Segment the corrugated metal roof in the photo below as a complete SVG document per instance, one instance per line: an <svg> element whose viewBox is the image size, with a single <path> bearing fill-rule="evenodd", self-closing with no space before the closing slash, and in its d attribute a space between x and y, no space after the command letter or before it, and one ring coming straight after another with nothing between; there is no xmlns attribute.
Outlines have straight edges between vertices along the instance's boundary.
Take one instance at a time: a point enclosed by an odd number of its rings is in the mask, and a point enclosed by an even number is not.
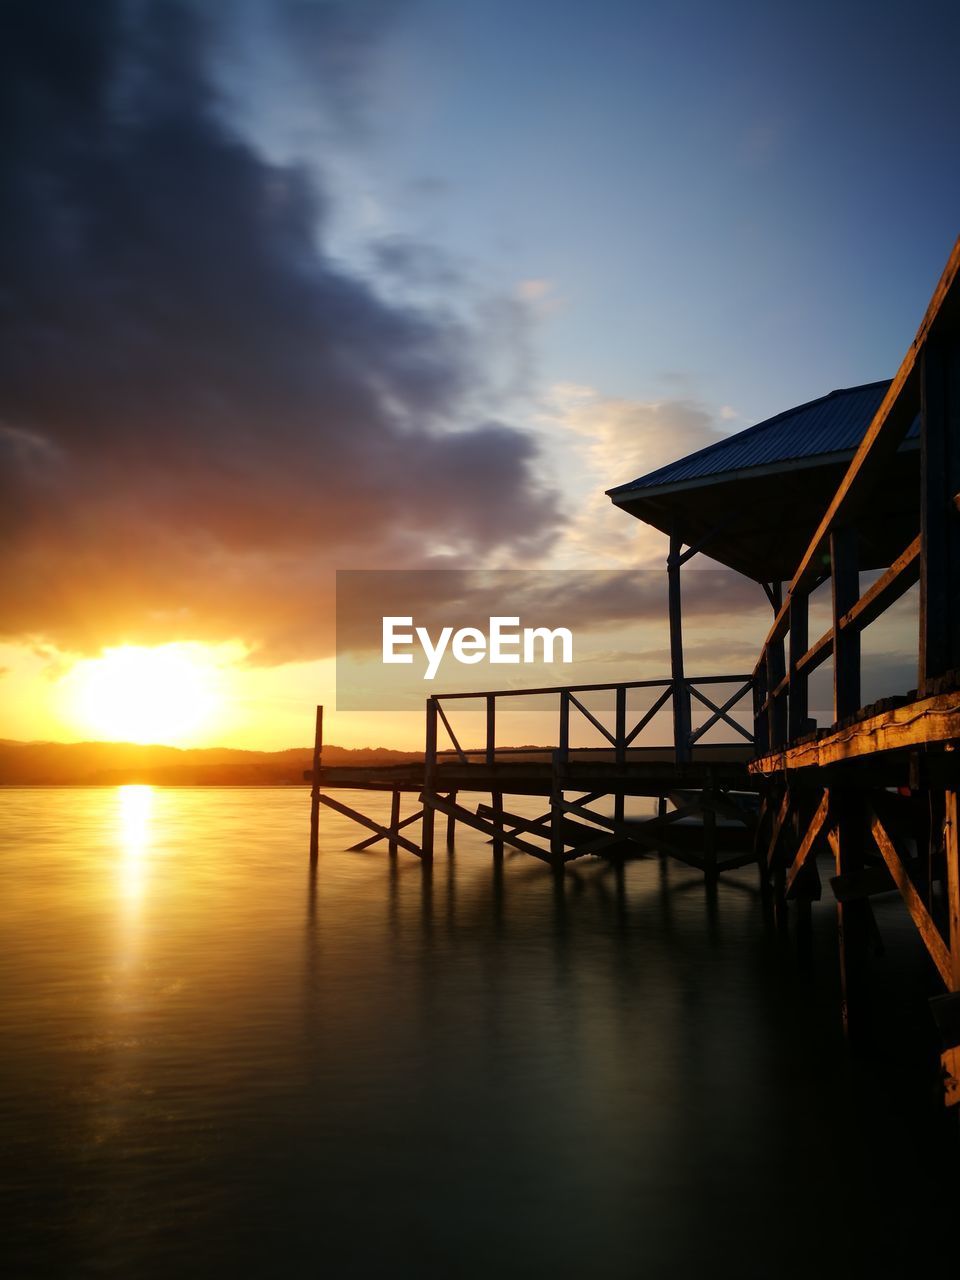
<svg viewBox="0 0 960 1280"><path fill-rule="evenodd" d="M613 498L632 490L646 489L795 460L855 451L890 385L884 380L856 387L836 390L820 398L786 411L630 482L607 491ZM915 437L920 423L915 423L908 434Z"/></svg>

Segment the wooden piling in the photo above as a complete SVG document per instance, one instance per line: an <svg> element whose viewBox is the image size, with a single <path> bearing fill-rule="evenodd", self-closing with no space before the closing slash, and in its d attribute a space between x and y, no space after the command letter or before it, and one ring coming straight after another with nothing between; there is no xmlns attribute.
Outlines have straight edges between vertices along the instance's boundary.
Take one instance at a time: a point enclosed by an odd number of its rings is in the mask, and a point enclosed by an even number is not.
<svg viewBox="0 0 960 1280"><path fill-rule="evenodd" d="M318 859L319 832L320 783L323 737L323 706L319 704L316 708L315 735L312 764L311 809L310 844L310 864L315 865Z"/></svg>
<svg viewBox="0 0 960 1280"><path fill-rule="evenodd" d="M448 851L453 851L455 844L455 834L456 818L455 813L451 811L447 816L446 825L446 846ZM450 792L448 798L452 804L456 804L457 800L458 792L455 790Z"/></svg>
<svg viewBox="0 0 960 1280"><path fill-rule="evenodd" d="M503 793L499 791L491 792L491 805L493 813L493 820L499 834L495 834L491 842L494 857L502 860L504 852L504 842L502 838L502 834L504 827L504 814Z"/></svg>
<svg viewBox="0 0 960 1280"><path fill-rule="evenodd" d="M426 719L424 765L424 797L422 823L421 856L425 862L433 859L435 813L434 808L430 801L436 793L438 710L435 698L429 697L426 703Z"/></svg>
<svg viewBox="0 0 960 1280"><path fill-rule="evenodd" d="M392 793L390 827L391 837L388 843L389 856L397 858L399 847L396 837L399 828L401 808L401 792L395 789Z"/></svg>

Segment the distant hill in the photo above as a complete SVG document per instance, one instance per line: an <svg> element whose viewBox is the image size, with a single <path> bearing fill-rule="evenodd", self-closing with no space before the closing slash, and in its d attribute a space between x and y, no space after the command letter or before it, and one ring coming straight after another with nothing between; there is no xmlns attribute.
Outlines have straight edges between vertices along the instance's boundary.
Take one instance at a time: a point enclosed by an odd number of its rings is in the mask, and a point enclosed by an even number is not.
<svg viewBox="0 0 960 1280"><path fill-rule="evenodd" d="M118 785L138 783L175 786L212 785L303 785L303 773L312 767L312 748L296 748L275 752L246 751L227 748L181 749L166 746L100 742L76 743L0 741L0 785ZM323 763L330 765L357 765L398 763L422 759L422 753L398 751L379 747L352 749L332 745L323 747Z"/></svg>

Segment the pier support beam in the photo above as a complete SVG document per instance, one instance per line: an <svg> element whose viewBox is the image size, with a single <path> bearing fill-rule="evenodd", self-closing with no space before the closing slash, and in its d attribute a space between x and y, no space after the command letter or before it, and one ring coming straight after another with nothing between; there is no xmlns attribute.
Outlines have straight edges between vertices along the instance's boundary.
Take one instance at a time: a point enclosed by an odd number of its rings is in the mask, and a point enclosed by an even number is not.
<svg viewBox="0 0 960 1280"><path fill-rule="evenodd" d="M690 747L689 742L691 729L690 695L685 681L682 637L681 574L683 540L677 535L671 535L668 562L668 599L671 669L671 676L673 683L673 711L675 756L677 761L682 763L690 759Z"/></svg>
<svg viewBox="0 0 960 1280"><path fill-rule="evenodd" d="M424 791L425 797L434 797L436 792L438 709L438 704L432 696L426 703L426 719L424 765ZM425 799L423 804L422 823L421 856L424 862L432 861L434 848L434 836L435 814L434 807Z"/></svg>
<svg viewBox="0 0 960 1280"><path fill-rule="evenodd" d="M319 704L316 708L315 738L312 763L311 810L310 841L310 864L315 865L318 859L319 835L320 779L323 737L323 706Z"/></svg>

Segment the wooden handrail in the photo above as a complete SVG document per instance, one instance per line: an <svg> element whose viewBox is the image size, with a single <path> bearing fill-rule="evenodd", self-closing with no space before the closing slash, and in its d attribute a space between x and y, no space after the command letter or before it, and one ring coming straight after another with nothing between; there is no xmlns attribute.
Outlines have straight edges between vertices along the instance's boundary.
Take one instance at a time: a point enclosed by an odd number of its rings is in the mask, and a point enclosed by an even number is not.
<svg viewBox="0 0 960 1280"><path fill-rule="evenodd" d="M788 621L791 596L799 592L818 567L820 555L831 532L843 523L849 523L861 490L877 470L892 457L913 421L919 406L919 359L922 349L935 325L944 302L960 271L960 238L958 238L915 337L860 444L792 579L786 599L777 614L761 650L764 656L769 645L784 636Z"/></svg>

